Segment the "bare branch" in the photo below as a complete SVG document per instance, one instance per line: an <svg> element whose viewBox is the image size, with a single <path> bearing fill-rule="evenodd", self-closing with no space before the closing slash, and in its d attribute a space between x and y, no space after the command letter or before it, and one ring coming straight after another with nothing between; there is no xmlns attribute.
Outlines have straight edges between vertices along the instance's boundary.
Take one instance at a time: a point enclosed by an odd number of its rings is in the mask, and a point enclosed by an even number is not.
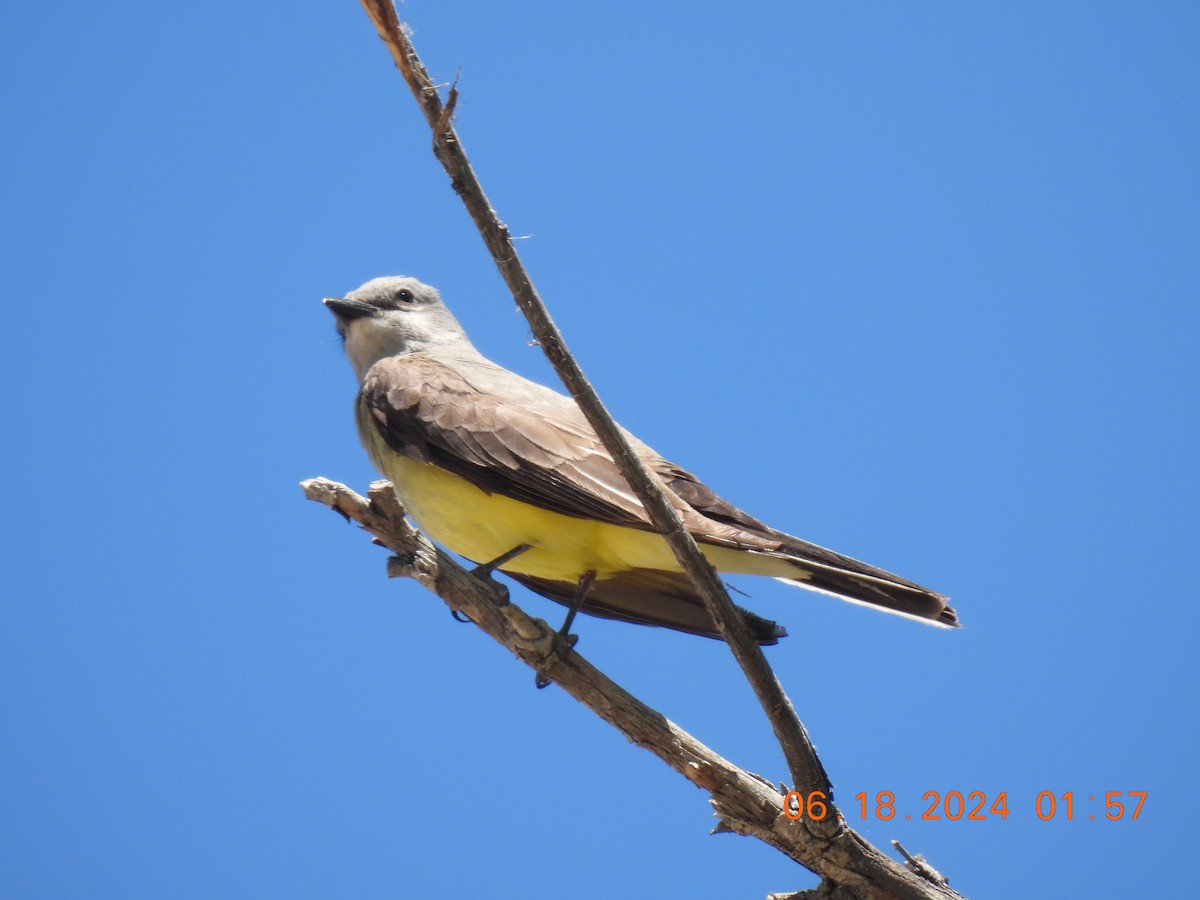
<svg viewBox="0 0 1200 900"><path fill-rule="evenodd" d="M443 599L451 609L469 616L481 629L536 671L549 675L562 689L622 732L631 742L650 751L696 786L707 791L720 822L715 830L755 836L840 888L839 897L862 900L954 900L959 896L943 884L932 884L884 856L845 824L831 806L823 821L831 825L827 835L817 835L785 813L785 797L765 778L741 769L620 687L569 647L548 623L531 617L511 602L501 585L472 575L404 520L404 512L387 481L373 483L366 498L336 482L319 477L301 483L306 496L325 505L364 528L395 555L389 561L389 574L412 577Z"/></svg>
<svg viewBox="0 0 1200 900"><path fill-rule="evenodd" d="M822 791L832 800L832 786L803 726L764 655L725 590L724 586L665 496L661 482L645 468L573 358L517 254L506 226L499 221L470 165L451 121L450 104L444 107L399 18L391 0L361 0L434 133L434 151L471 216L542 349L641 502L658 532L663 535L692 581L751 684L779 742L796 789L804 793ZM819 834L830 835L831 822L809 824Z"/></svg>
<svg viewBox="0 0 1200 900"><path fill-rule="evenodd" d="M640 746L646 747L710 795L720 821L714 830L757 836L824 878L820 888L803 895L843 898L957 898L930 868L915 872L898 865L849 829L833 804L829 780L784 692L716 575L666 498L661 483L646 471L569 352L516 253L507 229L495 214L469 164L453 124L458 79L443 105L390 0L361 0L432 128L434 152L450 177L540 345L693 582L752 685L781 745L796 789L806 796L818 791L827 802L828 814L817 821L789 819L785 795L764 779L736 767L611 682L589 664L542 621L531 619L509 601L503 587L470 576L407 524L389 488L374 485L369 502L341 486L319 479L305 483L305 492L359 522L396 553L388 572L416 578L510 649L519 658L553 680Z"/></svg>

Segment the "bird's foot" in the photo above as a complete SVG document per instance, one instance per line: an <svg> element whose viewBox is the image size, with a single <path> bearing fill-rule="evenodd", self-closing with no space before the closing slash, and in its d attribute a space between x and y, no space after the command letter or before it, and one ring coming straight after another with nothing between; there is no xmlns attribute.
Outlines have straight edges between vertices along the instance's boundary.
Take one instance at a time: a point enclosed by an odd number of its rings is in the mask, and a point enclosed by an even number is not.
<svg viewBox="0 0 1200 900"><path fill-rule="evenodd" d="M562 638L566 645L566 649L572 649L578 643L578 635L568 634L560 630L561 631L555 633L555 639L554 647L546 660L547 662L555 656L559 654L560 643L557 639ZM535 675L535 687L540 690L545 688L551 684L552 679L539 670Z"/></svg>
<svg viewBox="0 0 1200 900"><path fill-rule="evenodd" d="M490 583L500 595L500 606L508 605L508 590L506 586L494 580L492 575L496 569L532 548L531 544L521 544L490 561L476 566L469 571L474 576ZM453 610L452 615L458 622L471 622L470 618Z"/></svg>

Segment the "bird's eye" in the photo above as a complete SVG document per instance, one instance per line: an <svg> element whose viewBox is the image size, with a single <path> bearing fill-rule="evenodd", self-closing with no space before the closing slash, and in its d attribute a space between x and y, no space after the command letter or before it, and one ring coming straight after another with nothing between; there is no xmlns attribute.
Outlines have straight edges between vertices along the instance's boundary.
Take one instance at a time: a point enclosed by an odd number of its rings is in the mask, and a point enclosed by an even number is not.
<svg viewBox="0 0 1200 900"><path fill-rule="evenodd" d="M396 295L399 302L406 304L410 304L414 302L415 298L414 294L409 289L401 289Z"/></svg>

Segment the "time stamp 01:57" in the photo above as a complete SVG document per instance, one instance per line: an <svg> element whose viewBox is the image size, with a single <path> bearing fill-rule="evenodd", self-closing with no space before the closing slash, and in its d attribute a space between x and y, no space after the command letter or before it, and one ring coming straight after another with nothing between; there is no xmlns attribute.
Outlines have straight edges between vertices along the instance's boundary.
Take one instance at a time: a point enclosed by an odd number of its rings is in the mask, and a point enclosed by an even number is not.
<svg viewBox="0 0 1200 900"><path fill-rule="evenodd" d="M990 795L985 792L927 791L911 813L898 808L895 793L881 790L872 797L864 791L854 795L854 806L843 810L843 815L856 810L861 819L891 820L897 817L930 821L984 821L997 818L1005 821L1012 812L1031 811L1042 821L1083 819L1138 820L1148 792L1142 791L1114 791L1085 795L1070 791L1059 794L1049 791L1042 791L1019 806L1010 806L1008 791L1003 791ZM814 791L806 795L791 790L785 796L784 812L792 820L806 818L819 821L829 815L828 798L824 792Z"/></svg>

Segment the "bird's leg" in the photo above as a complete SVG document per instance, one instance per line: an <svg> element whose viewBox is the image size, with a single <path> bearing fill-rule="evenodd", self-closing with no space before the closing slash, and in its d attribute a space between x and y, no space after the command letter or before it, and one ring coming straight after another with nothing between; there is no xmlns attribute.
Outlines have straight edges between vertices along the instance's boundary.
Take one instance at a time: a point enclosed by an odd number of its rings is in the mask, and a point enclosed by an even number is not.
<svg viewBox="0 0 1200 900"><path fill-rule="evenodd" d="M486 563L478 565L469 571L478 578L488 579L497 568L533 548L531 544L520 544L507 552Z"/></svg>
<svg viewBox="0 0 1200 900"><path fill-rule="evenodd" d="M563 638L570 647L574 647L578 639L576 635L571 635L569 631L574 619L581 608L596 579L596 571L589 570L582 575L578 582L575 594L569 607L567 615L557 635ZM539 672L535 677L535 686L541 690L550 684L550 679Z"/></svg>
<svg viewBox="0 0 1200 900"><path fill-rule="evenodd" d="M486 563L478 565L469 571L473 575L481 579L491 582L501 595L502 601L499 605L506 605L508 601L508 591L506 586L494 581L491 577L492 573L500 566L508 562L532 548L532 544L520 544L507 552ZM455 610L451 610L452 617L457 621L464 623L471 623L472 621L469 617Z"/></svg>
<svg viewBox="0 0 1200 900"><path fill-rule="evenodd" d="M582 575L577 585L576 591L563 624L559 630L559 634L569 639L569 631L574 619L582 606L596 579L596 571L589 570ZM575 642L571 641L572 647Z"/></svg>

